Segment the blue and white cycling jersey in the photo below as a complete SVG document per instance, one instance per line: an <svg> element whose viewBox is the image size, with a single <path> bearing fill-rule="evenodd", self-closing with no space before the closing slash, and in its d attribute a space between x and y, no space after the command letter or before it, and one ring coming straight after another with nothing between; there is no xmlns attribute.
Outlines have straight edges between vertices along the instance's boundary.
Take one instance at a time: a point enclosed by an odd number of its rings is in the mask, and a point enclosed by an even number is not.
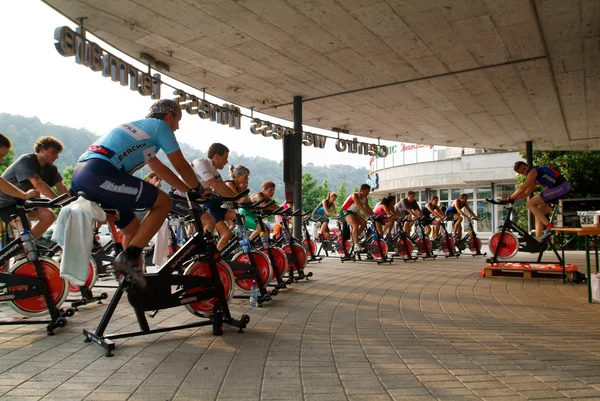
<svg viewBox="0 0 600 401"><path fill-rule="evenodd" d="M168 124L158 119L150 118L127 123L119 126L100 138L93 144L86 151L78 160L80 162L94 158L100 158L108 161L121 171L131 174L145 165L154 158L157 152L162 149L167 155L180 149L173 132Z"/></svg>

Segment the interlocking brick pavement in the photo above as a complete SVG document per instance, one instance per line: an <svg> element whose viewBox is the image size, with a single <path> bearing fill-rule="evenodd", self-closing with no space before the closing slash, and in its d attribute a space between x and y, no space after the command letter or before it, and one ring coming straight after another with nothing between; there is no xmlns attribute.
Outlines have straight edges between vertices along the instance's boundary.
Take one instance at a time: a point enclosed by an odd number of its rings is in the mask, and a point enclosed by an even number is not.
<svg viewBox="0 0 600 401"><path fill-rule="evenodd" d="M247 312L252 319L244 335L226 325L223 337L212 337L210 326L119 340L113 358L106 358L100 346L83 342L82 328L95 328L107 304L82 306L65 329L57 329L55 336L47 337L43 326L0 326L0 400L212 400L287 400L312 401L361 400L443 400L600 399L600 304L587 304L587 287L582 284L562 284L561 280L526 280L518 278L482 278L479 273L486 264L483 258L464 257L383 265L365 262L343 263L334 258L307 267L316 275L310 280L291 285L262 308L250 308L245 300L234 300L230 306L235 317ZM185 324L197 319L182 307L163 311L148 321L153 325ZM107 331L138 330L135 317L124 298ZM579 263L583 272L583 253L568 253L568 263ZM2 303L0 318L16 318L16 314Z"/></svg>

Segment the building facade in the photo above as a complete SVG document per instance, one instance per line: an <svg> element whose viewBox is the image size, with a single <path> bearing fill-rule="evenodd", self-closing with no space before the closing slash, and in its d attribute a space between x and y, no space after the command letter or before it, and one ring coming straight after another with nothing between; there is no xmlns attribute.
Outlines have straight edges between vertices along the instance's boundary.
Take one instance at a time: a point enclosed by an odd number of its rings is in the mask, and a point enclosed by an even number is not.
<svg viewBox="0 0 600 401"><path fill-rule="evenodd" d="M503 214L503 208L489 204L485 199L490 198L494 199L511 194L517 186L516 174L513 169L514 162L523 159L516 150L500 152L477 149L441 147L426 145L401 144L388 147L388 156L384 158L370 158L370 182L374 188L372 192L375 198L391 195L395 195L397 200L402 200L410 189L417 194L417 200L423 207L433 193L439 197L441 205L447 206L464 192L469 195L469 206L482 219L475 223L475 230L485 238L486 234L491 234L500 225Z"/></svg>

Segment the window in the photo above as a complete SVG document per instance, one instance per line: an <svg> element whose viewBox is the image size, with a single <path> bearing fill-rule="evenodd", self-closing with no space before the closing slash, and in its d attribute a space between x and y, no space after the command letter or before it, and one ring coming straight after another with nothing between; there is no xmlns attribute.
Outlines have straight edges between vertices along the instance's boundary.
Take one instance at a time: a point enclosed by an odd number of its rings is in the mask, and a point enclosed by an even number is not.
<svg viewBox="0 0 600 401"><path fill-rule="evenodd" d="M507 197L512 194L515 190L517 186L516 184L497 184L495 194L496 198ZM501 225L506 215L506 209L501 206L496 206L495 209L496 213L497 225Z"/></svg>
<svg viewBox="0 0 600 401"><path fill-rule="evenodd" d="M420 192L420 205L423 206L428 202L427 195L425 190L421 191Z"/></svg>
<svg viewBox="0 0 600 401"><path fill-rule="evenodd" d="M492 194L491 188L477 188L477 210L473 209L480 219L477 223L477 232L492 232L492 204L486 201L486 198L491 198Z"/></svg>
<svg viewBox="0 0 600 401"><path fill-rule="evenodd" d="M451 190L451 196L450 200L452 201L458 199L460 196L461 192L460 188L454 188L452 189Z"/></svg>

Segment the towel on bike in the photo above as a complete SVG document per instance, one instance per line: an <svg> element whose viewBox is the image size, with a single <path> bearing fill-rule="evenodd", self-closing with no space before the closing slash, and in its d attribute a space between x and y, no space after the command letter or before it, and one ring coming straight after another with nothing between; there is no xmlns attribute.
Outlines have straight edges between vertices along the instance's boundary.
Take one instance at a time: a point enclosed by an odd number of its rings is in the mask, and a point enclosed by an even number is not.
<svg viewBox="0 0 600 401"><path fill-rule="evenodd" d="M61 276L77 286L83 286L87 282L89 271L88 266L91 255L94 235L93 228L94 221L106 221L106 216L102 208L97 204L81 197L60 210L54 232L52 236L52 240L59 244L63 249L61 261Z"/></svg>
<svg viewBox="0 0 600 401"><path fill-rule="evenodd" d="M169 236L168 219L165 220L153 238L154 242L153 263L156 266L161 266L168 260L169 252Z"/></svg>

